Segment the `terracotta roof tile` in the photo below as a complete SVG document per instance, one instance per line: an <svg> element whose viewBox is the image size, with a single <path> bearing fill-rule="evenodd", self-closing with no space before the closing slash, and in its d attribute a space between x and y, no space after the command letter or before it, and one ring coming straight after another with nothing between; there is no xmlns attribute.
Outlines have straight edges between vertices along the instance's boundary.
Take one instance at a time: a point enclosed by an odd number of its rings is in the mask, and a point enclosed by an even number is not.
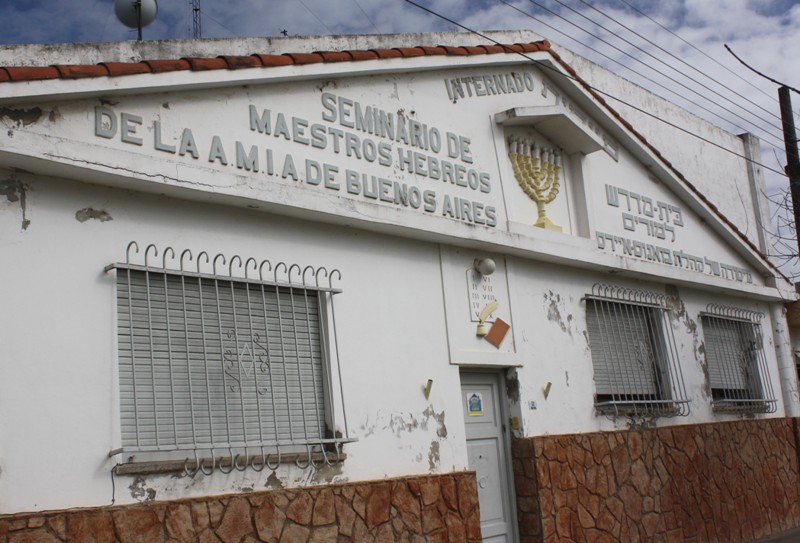
<svg viewBox="0 0 800 543"><path fill-rule="evenodd" d="M506 52L506 48L504 46L495 44L496 45L491 45L483 46L486 50L487 54L497 54L504 53Z"/></svg>
<svg viewBox="0 0 800 543"><path fill-rule="evenodd" d="M407 58L414 57L425 56L425 51L420 47L413 47L409 48L403 47L401 48L396 48L402 55L402 56Z"/></svg>
<svg viewBox="0 0 800 543"><path fill-rule="evenodd" d="M351 55L347 52L342 51L324 52L321 51L316 53L321 55L324 62L344 62L352 60Z"/></svg>
<svg viewBox="0 0 800 543"><path fill-rule="evenodd" d="M347 53L349 53L354 61L373 60L380 58L376 51L372 50L348 50Z"/></svg>
<svg viewBox="0 0 800 543"><path fill-rule="evenodd" d="M54 65L53 67L57 69L61 78L75 78L108 76L108 71L105 66L99 65Z"/></svg>
<svg viewBox="0 0 800 543"><path fill-rule="evenodd" d="M225 59L218 57L212 58L192 57L188 57L183 59L189 63L192 71L205 71L212 70L227 69L228 67Z"/></svg>
<svg viewBox="0 0 800 543"><path fill-rule="evenodd" d="M146 64L142 62L133 63L113 62L101 63L101 65L105 66L108 71L108 75L113 76L133 75L134 74L151 73L150 67Z"/></svg>
<svg viewBox="0 0 800 543"><path fill-rule="evenodd" d="M60 75L57 69L51 66L44 66L40 67L5 67L11 81L27 81L34 80L55 79L59 77Z"/></svg>
<svg viewBox="0 0 800 543"><path fill-rule="evenodd" d="M261 62L264 67L270 67L290 65L294 63L291 57L283 55L259 54L255 56L257 56Z"/></svg>
<svg viewBox="0 0 800 543"><path fill-rule="evenodd" d="M379 58L400 58L404 55L397 49L375 49L371 51Z"/></svg>
<svg viewBox="0 0 800 543"><path fill-rule="evenodd" d="M78 78L155 73L190 70L199 71L283 66L292 64L300 65L324 62L341 62L442 55L463 56L517 52L531 52L547 50L559 60L555 52L550 49L550 44L546 40L527 44L472 46L461 47L443 46L404 47L389 49L330 51L311 53L290 53L278 55L264 54L255 54L246 56L225 55L213 58L194 58L146 60L139 62L110 62L93 65L63 65L48 67L0 67L0 82L65 78ZM573 74L571 67L565 67Z"/></svg>
<svg viewBox="0 0 800 543"><path fill-rule="evenodd" d="M446 52L446 54L456 56L465 56L469 54L465 47L464 47L441 46Z"/></svg>
<svg viewBox="0 0 800 543"><path fill-rule="evenodd" d="M228 69L235 69L255 67L262 67L262 64L257 55L241 56L234 56L225 55L218 57L224 60Z"/></svg>
<svg viewBox="0 0 800 543"><path fill-rule="evenodd" d="M514 44L521 47L523 52L527 53L536 52L540 51L540 47L539 44L535 43L522 43L518 44Z"/></svg>
<svg viewBox="0 0 800 543"><path fill-rule="evenodd" d="M445 47L440 46L432 47L427 46L418 47L424 52L424 55L431 56L443 55L447 55L448 53Z"/></svg>
<svg viewBox="0 0 800 543"><path fill-rule="evenodd" d="M141 61L150 67L153 73L159 73L175 71L190 70L192 65L185 59L168 59L166 60L149 60Z"/></svg>
<svg viewBox="0 0 800 543"><path fill-rule="evenodd" d="M466 46L461 49L464 49L467 55L483 55L488 53L486 46Z"/></svg>
<svg viewBox="0 0 800 543"><path fill-rule="evenodd" d="M288 53L284 55L292 59L293 63L299 65L318 63L323 62L323 56L317 53Z"/></svg>

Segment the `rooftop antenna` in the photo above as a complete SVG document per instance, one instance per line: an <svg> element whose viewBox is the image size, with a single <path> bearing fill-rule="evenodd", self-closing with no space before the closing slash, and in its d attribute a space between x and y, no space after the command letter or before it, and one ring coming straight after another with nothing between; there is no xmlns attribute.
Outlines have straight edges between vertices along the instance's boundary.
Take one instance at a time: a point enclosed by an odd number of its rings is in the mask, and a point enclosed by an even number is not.
<svg viewBox="0 0 800 543"><path fill-rule="evenodd" d="M202 38L201 15L200 0L193 0L191 1L193 16L193 38L198 39Z"/></svg>
<svg viewBox="0 0 800 543"><path fill-rule="evenodd" d="M138 29L138 41L142 41L142 28L148 25L154 21L158 11L157 0L115 0L115 14L122 24L130 28L134 28Z"/></svg>

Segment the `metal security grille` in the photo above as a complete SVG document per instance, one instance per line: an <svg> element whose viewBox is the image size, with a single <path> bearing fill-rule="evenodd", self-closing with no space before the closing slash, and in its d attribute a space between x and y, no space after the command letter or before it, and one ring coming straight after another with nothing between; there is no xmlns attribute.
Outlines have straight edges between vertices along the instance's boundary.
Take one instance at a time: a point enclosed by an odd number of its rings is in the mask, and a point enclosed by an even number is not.
<svg viewBox="0 0 800 543"><path fill-rule="evenodd" d="M212 259L202 252L195 261L187 250L177 260L171 247L164 251L159 267L147 261L159 255L152 244L145 250L143 266L130 263L133 248L138 255L138 244L130 244L126 263L108 266L117 270L118 339L122 448L124 452L190 451L195 461L186 470L205 469L200 457L211 455L211 470L217 457L228 456L228 465L242 469L248 465L261 468L279 461L281 455L306 453L305 467L321 454L327 462L331 450L338 456L340 444L348 439L334 437L333 382L326 360L329 340L335 345L335 334L330 333L325 319L333 314L333 295L339 291L331 287L328 270L279 264L273 269L269 263L232 257L227 266L224 255ZM177 264L177 269L168 269L168 261ZM327 286L318 284L327 278Z"/></svg>
<svg viewBox="0 0 800 543"><path fill-rule="evenodd" d="M712 305L708 306L707 311L701 315L708 375L715 411L742 413L758 413L775 412L777 408L768 368L763 349L763 342L760 322L762 314L731 307Z"/></svg>
<svg viewBox="0 0 800 543"><path fill-rule="evenodd" d="M596 386L595 406L599 412L625 415L674 416L688 414L688 400L669 319L665 297L659 294L604 285L594 285L591 295L585 297L587 312L587 326Z"/></svg>

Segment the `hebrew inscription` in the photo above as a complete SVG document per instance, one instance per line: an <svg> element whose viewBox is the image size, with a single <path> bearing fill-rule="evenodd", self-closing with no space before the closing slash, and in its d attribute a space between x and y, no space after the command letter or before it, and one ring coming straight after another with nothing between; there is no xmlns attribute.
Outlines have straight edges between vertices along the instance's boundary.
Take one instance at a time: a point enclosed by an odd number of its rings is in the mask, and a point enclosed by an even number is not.
<svg viewBox="0 0 800 543"><path fill-rule="evenodd" d="M653 239L652 244L623 236L597 231L596 236L598 249L620 254L729 280L746 283L753 283L752 273L745 268L729 265L701 256L688 253L683 250L661 244L659 242L674 244L685 227L682 209L678 206L651 198L625 189L606 184L607 205L620 210L622 230Z"/></svg>

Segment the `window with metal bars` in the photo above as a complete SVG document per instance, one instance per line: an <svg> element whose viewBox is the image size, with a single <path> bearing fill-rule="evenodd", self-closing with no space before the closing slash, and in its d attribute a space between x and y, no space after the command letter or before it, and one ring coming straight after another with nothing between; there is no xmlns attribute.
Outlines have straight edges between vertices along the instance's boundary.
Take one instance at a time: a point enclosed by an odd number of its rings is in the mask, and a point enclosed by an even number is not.
<svg viewBox="0 0 800 543"><path fill-rule="evenodd" d="M112 265L117 274L118 342L122 448L116 452L144 454L169 452L186 458L186 471L272 466L292 456L301 467L338 460L345 437L336 433L335 405L343 405L343 397L334 398L334 376L329 363L332 345L336 351L333 305L332 277L339 272L282 264L272 267L268 262L232 257L228 264L221 254L212 260L202 252L195 261L187 250L177 260L171 247L164 251L158 267L147 261L159 255L152 244L144 251L143 266L131 263L131 254L138 254L138 244L130 244L126 263ZM178 263L176 269L169 269L168 262Z"/></svg>
<svg viewBox="0 0 800 543"><path fill-rule="evenodd" d="M775 412L777 406L764 353L760 322L762 314L737 308L712 304L708 306L707 311L701 314L708 378L712 396L714 411L740 413L745 414Z"/></svg>
<svg viewBox="0 0 800 543"><path fill-rule="evenodd" d="M587 313L587 327L596 387L595 406L599 413L634 416L675 416L688 414L688 400L670 323L667 317L669 310L664 296L655 293L604 285L594 285L591 295L585 297Z"/></svg>

